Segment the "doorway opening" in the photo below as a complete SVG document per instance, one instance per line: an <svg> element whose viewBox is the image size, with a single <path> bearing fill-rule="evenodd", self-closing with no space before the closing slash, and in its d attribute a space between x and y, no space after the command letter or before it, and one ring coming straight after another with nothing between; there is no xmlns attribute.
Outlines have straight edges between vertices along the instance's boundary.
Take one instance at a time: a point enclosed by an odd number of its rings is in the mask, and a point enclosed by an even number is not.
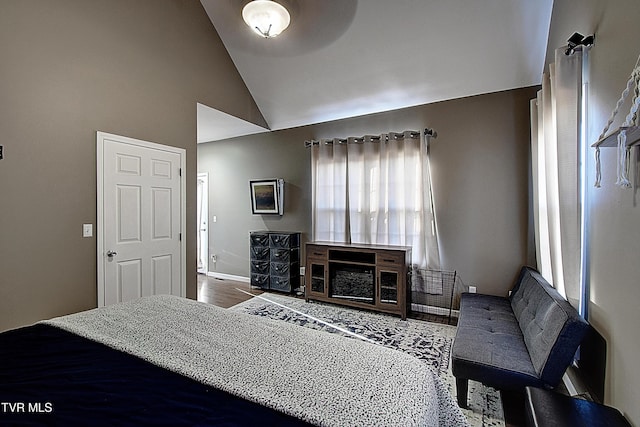
<svg viewBox="0 0 640 427"><path fill-rule="evenodd" d="M208 252L209 244L208 221L208 173L197 173L197 221L198 225L197 244L198 257L197 268L198 273L206 275L208 272Z"/></svg>

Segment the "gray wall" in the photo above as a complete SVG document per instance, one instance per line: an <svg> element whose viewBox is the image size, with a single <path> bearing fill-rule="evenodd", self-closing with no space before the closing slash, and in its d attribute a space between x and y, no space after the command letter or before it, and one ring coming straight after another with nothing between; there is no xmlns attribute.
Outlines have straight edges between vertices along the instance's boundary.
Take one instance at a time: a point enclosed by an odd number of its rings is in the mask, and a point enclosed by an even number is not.
<svg viewBox="0 0 640 427"><path fill-rule="evenodd" d="M209 179L209 254L218 256L215 263L209 257L209 271L249 278L249 231L263 230L298 231L302 233L302 241L306 242L311 237L311 182L309 152L304 147L304 140L309 136L304 128L285 130L209 143L198 144L198 172L207 172ZM283 178L285 182L284 201L284 215L252 215L249 185L249 179ZM218 219L214 223L213 215Z"/></svg>
<svg viewBox="0 0 640 427"><path fill-rule="evenodd" d="M304 147L304 140L362 135L409 129L419 130L432 126L439 134L432 147L432 173L443 268L457 270L465 284L477 286L479 292L506 295L521 266L531 257L528 248L529 102L538 88L520 89L415 107L384 113L287 130L202 144L198 145L198 171L210 173L210 254L218 255L217 263L209 263L209 271L249 277L249 257L248 231L261 229L302 231L304 242L311 238L311 174L310 151ZM251 215L248 181L253 178L284 178L287 183L285 215L281 217ZM217 223L211 221L212 215L217 215Z"/></svg>
<svg viewBox="0 0 640 427"><path fill-rule="evenodd" d="M638 261L638 251L640 247L640 209L637 191L632 189L622 189L616 186L616 148L605 148L601 150L602 172L602 188L592 188L595 168L591 149L587 165L588 177L588 208L591 218L591 224L588 230L588 243L591 248L587 275L590 286L589 320L606 340L608 345L605 396L606 402L622 410L635 426L640 426L640 373L637 368L640 343L638 328L640 324L640 267ZM638 44L640 37L640 6L637 0L587 0L583 1L555 0L546 62L553 62L553 49L565 45L569 36L576 31L585 35L596 33L596 42L590 53L589 114L588 141L596 141L625 86L640 51ZM619 125L630 109L628 103L622 109L612 129ZM632 156L634 165L638 162L636 156Z"/></svg>
<svg viewBox="0 0 640 427"><path fill-rule="evenodd" d="M27 324L41 319L96 307L96 239L82 237L82 223L96 224L96 134L98 130L183 148L187 150L187 296L196 297L196 103L200 102L258 124L265 123L200 3L195 0L151 0L143 1L115 0L1 0L0 8L0 144L4 145L5 157L0 163L0 330Z"/></svg>

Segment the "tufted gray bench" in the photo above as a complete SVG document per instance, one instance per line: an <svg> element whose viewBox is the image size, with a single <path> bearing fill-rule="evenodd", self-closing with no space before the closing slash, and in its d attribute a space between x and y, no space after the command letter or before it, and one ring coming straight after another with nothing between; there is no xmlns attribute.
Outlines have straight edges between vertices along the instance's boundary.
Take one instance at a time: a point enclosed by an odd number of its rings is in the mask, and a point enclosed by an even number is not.
<svg viewBox="0 0 640 427"><path fill-rule="evenodd" d="M588 324L564 298L533 268L523 267L509 298L480 294L462 293L460 305L460 315L452 352L452 370L456 383L458 404L462 407L467 407L468 380L475 380L500 390L513 390L523 392L526 386L550 389L557 386L587 331Z"/></svg>

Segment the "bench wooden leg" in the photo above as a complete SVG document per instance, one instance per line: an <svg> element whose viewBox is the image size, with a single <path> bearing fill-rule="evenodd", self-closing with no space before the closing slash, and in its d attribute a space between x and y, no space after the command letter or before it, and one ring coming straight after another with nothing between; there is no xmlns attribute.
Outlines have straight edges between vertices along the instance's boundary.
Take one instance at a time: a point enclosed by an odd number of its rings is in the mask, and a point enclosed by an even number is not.
<svg viewBox="0 0 640 427"><path fill-rule="evenodd" d="M457 399L458 405L462 408L467 408L468 381L468 379L456 378L456 387Z"/></svg>

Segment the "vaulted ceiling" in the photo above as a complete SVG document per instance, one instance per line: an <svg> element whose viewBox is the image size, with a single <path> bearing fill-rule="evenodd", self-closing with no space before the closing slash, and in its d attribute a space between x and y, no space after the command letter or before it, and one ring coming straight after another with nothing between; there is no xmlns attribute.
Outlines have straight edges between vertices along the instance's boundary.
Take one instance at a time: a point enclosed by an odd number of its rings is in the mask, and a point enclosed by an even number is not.
<svg viewBox="0 0 640 427"><path fill-rule="evenodd" d="M247 0L200 0L271 130L289 128L475 95L540 84L545 57L553 0L277 0L291 12L291 26L275 39L264 39L252 32L242 20L241 11ZM267 131L261 127L199 104L198 109L198 141L203 142Z"/></svg>

